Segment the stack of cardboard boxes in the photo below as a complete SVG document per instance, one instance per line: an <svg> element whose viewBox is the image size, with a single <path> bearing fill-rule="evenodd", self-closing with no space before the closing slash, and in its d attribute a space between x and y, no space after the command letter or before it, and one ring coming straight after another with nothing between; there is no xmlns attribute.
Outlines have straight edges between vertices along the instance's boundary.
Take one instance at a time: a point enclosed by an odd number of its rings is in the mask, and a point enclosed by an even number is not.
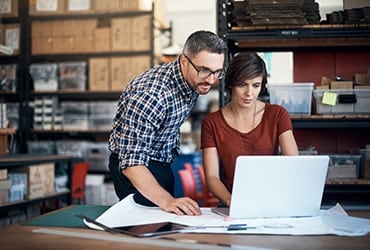
<svg viewBox="0 0 370 250"><path fill-rule="evenodd" d="M0 204L3 204L8 203L9 199L9 190L11 186L11 180L7 178L7 169L0 169Z"/></svg>
<svg viewBox="0 0 370 250"><path fill-rule="evenodd" d="M133 11L142 9L144 5L140 0L87 0L83 1L77 0L66 0L44 1L35 0L33 1L29 1L30 6L29 11L30 15L44 15L77 14L87 14L105 12L114 12ZM18 0L12 0L13 4L17 5Z"/></svg>
<svg viewBox="0 0 370 250"><path fill-rule="evenodd" d="M44 164L28 166L23 168L19 168L11 172L6 169L0 169L0 204L5 204L9 202L13 202L26 199L32 199L42 197L49 194L53 194L55 192L54 183L54 167L55 169L54 163L47 163L49 164Z"/></svg>
<svg viewBox="0 0 370 250"><path fill-rule="evenodd" d="M151 60L150 56L135 56L115 57L93 58L89 58L89 91L122 91L125 87L135 76L151 67Z"/></svg>
<svg viewBox="0 0 370 250"><path fill-rule="evenodd" d="M55 176L55 167L54 163L44 163L46 164L33 165L22 168L17 169L13 171L8 176L12 181L12 185L18 185L23 184L23 192L24 196L19 196L18 200L39 198L55 192L54 182ZM11 198L11 201L15 201L18 199ZM21 182L17 181L21 179L23 180ZM26 180L23 178L26 177Z"/></svg>
<svg viewBox="0 0 370 250"><path fill-rule="evenodd" d="M32 22L31 28L32 48L32 54L36 55L38 54L91 53L114 52L122 52L147 51L150 49L151 37L151 17L148 13L143 15L134 17L102 17L100 18L88 17L84 19L45 20Z"/></svg>
<svg viewBox="0 0 370 250"><path fill-rule="evenodd" d="M76 15L81 14L77 17L45 20L37 20L32 22L31 27L31 47L32 55L59 54L93 54L89 58L88 64L89 70L89 77L88 90L93 91L122 91L126 84L137 74L151 67L152 63L151 52L153 38L152 37L152 17L150 13L146 12L142 12L142 14L133 16L121 15L112 15L96 16L82 15L88 13L117 12L140 10L139 0L128 0L122 1L117 0L115 1L92 1L89 9L74 11L67 10L71 6L71 1L66 5L65 1L59 1L55 11L37 10L37 5L30 5L30 15L42 15L47 14L51 15L72 14ZM117 51L117 55L104 57L100 53L111 53Z"/></svg>

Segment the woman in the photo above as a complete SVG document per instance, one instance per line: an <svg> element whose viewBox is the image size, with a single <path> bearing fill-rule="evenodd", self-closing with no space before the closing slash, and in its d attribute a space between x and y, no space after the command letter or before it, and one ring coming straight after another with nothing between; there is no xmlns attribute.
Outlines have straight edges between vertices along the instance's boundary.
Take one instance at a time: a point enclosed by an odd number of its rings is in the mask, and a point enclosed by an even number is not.
<svg viewBox="0 0 370 250"><path fill-rule="evenodd" d="M291 155L298 155L298 148L292 131L293 127L288 113L282 106L266 103L258 99L259 95L264 91L267 80L267 73L264 61L255 53L240 53L233 58L228 67L225 79L225 87L231 98L229 103L217 111L206 116L202 123L201 136L201 147L203 155L203 164L208 188L219 200L227 206L230 206L231 193L233 182L236 158L240 155L274 155L278 154Z"/></svg>

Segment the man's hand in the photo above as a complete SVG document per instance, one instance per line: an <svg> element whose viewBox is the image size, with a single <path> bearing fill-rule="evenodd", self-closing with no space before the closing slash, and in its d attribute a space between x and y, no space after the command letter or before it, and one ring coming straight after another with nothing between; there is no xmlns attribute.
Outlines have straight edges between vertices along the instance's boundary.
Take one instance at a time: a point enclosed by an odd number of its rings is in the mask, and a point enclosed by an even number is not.
<svg viewBox="0 0 370 250"><path fill-rule="evenodd" d="M123 174L130 179L130 180L136 188L142 195L165 211L174 213L178 215L201 215L200 209L198 203L190 198L186 197L179 198L175 198L162 187L159 184L147 167L143 165L138 166L125 168L122 172Z"/></svg>
<svg viewBox="0 0 370 250"><path fill-rule="evenodd" d="M201 212L197 202L187 197L183 197L181 198L174 198L172 199L168 202L163 203L163 204L161 208L164 210L168 212L172 212L178 215L194 215L196 216L201 214Z"/></svg>

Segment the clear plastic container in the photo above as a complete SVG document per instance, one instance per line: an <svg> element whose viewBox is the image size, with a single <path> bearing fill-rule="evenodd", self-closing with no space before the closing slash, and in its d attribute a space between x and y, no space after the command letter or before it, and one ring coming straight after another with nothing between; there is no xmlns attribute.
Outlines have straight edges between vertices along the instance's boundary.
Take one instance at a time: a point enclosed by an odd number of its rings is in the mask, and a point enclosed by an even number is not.
<svg viewBox="0 0 370 250"><path fill-rule="evenodd" d="M270 96L270 104L277 104L282 106L287 109L288 113L292 115L311 115L311 110L312 94L314 83L292 83L288 84L270 84L267 86Z"/></svg>

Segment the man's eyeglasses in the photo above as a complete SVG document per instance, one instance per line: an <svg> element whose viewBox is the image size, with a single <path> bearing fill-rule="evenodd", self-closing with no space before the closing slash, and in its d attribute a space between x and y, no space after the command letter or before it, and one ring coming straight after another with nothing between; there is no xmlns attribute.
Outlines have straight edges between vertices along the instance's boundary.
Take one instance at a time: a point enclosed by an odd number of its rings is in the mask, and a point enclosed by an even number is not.
<svg viewBox="0 0 370 250"><path fill-rule="evenodd" d="M221 79L224 77L225 73L224 69L221 69L216 71L212 71L210 70L205 68L199 69L198 68L191 60L189 57L184 54L183 54L184 56L189 62L196 71L199 78L204 79L208 78L209 76L213 74L216 79Z"/></svg>

